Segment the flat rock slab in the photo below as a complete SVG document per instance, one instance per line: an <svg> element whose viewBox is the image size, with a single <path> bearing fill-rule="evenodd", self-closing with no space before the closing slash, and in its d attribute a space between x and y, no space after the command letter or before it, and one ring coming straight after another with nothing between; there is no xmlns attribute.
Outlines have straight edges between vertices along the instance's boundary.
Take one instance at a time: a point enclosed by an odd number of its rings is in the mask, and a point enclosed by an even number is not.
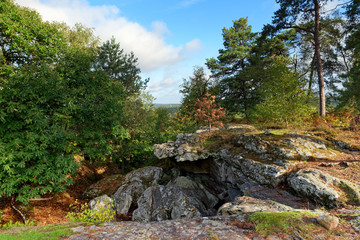
<svg viewBox="0 0 360 240"><path fill-rule="evenodd" d="M235 219L232 217L213 217L211 218L187 219L145 223L133 222L123 222L105 223L100 226L88 226L83 232L74 234L67 239L72 240L104 239L110 240L121 239L133 240L156 239L164 240L175 239L181 240L182 239L190 240L201 239L217 239L240 240L248 240L253 239L246 236L249 231L230 224Z"/></svg>

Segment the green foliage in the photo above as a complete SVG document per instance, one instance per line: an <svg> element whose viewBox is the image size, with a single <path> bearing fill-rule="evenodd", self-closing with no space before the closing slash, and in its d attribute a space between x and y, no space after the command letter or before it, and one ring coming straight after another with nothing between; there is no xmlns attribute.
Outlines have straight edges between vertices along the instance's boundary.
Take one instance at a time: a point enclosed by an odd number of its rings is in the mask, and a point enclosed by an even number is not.
<svg viewBox="0 0 360 240"><path fill-rule="evenodd" d="M273 60L273 63L263 72L264 80L259 90L262 96L262 102L257 105L253 118L265 122L270 122L280 124L286 123L286 125L290 123L301 123L309 114L309 107L305 104L306 94L303 88L303 84L299 79L297 73L288 67L288 61L284 58L278 57Z"/></svg>
<svg viewBox="0 0 360 240"><path fill-rule="evenodd" d="M199 127L199 126L197 122L193 116L181 113L178 113L174 115L169 119L169 124L165 131L168 140L176 140L176 136L181 133L192 133L196 131Z"/></svg>
<svg viewBox="0 0 360 240"><path fill-rule="evenodd" d="M10 229L14 227L21 227L34 226L37 224L33 221L30 221L32 220L26 222L26 224L19 222L12 222L12 220L10 220L10 221L1 226L2 231L3 230Z"/></svg>
<svg viewBox="0 0 360 240"><path fill-rule="evenodd" d="M95 161L100 161L111 155L112 147L110 143L113 139L113 128L119 125L123 118L123 107L125 98L124 89L121 82L109 78L107 74L101 70L94 69L94 65L97 60L97 56L95 52L85 50L79 47L69 47L64 55L63 61L57 65L56 70L60 73L63 78L64 84L64 90L63 95L65 96L68 112L71 116L71 125L67 130L73 132L77 135L73 140L77 145L78 149L84 154L86 160Z"/></svg>
<svg viewBox="0 0 360 240"><path fill-rule="evenodd" d="M114 147L112 143L116 134L112 131L120 126L123 119L123 107L125 98L123 83L110 77L108 73L95 67L98 61L99 55L96 47L96 40L91 30L76 24L75 29L70 29L60 24L50 24L42 21L36 12L18 6L11 1L4 1L0 3L1 14L0 28L1 26L0 43L2 44L0 70L0 133L2 137L0 143L0 197L6 197L15 196L16 200L26 203L29 198L36 198L46 193L53 193L64 190L67 185L71 184L71 175L77 168L73 155L81 152L87 160L98 161L110 156Z"/></svg>
<svg viewBox="0 0 360 240"><path fill-rule="evenodd" d="M259 234L263 235L268 236L275 233L286 233L291 234L297 232L301 236L307 238L309 232L310 234L315 225L311 222L306 222L303 218L317 217L317 215L313 213L309 212L284 212L278 213L262 212L258 212L251 215L250 220L252 222L255 224L255 231Z"/></svg>
<svg viewBox="0 0 360 240"><path fill-rule="evenodd" d="M14 65L20 66L27 63L34 63L49 59L55 58L64 44L62 35L57 30L57 28L46 22L42 22L41 18L37 12L28 9L14 4L13 0L4 0L0 2L0 25L1 33L0 33L1 57L0 55L1 65L15 66Z"/></svg>
<svg viewBox="0 0 360 240"><path fill-rule="evenodd" d="M88 28L79 23L76 23L72 28L67 25L64 23L53 22L52 25L58 29L58 30L63 36L68 46L75 47L79 47L85 49L89 49L96 50L100 42L100 41L99 37L95 36L94 33L94 29L90 28Z"/></svg>
<svg viewBox="0 0 360 240"><path fill-rule="evenodd" d="M82 222L95 223L110 222L114 221L115 211L114 209L115 205L114 203L110 203L105 206L102 208L97 210L95 209L90 209L88 205L85 203L86 204L81 204L80 207L77 205L70 205L70 209L73 211L67 214L67 216L70 220L72 222Z"/></svg>
<svg viewBox="0 0 360 240"><path fill-rule="evenodd" d="M132 52L130 54L124 53L124 50L120 48L120 44L115 42L115 38L111 38L113 39L107 41L101 46L98 58L97 67L106 72L111 79L121 82L126 91L126 95L132 95L140 92L140 90L144 89L149 79L143 81L139 75L141 71L137 66L137 59Z"/></svg>
<svg viewBox="0 0 360 240"><path fill-rule="evenodd" d="M344 84L344 89L340 90L341 104L343 106L353 106L359 114L360 110L360 93L359 95L360 87L360 29L359 25L360 21L360 3L357 1L352 1L347 7L346 15L349 19L347 28L348 30L348 37L346 40L346 48L352 52L352 64L350 69L347 75L347 80Z"/></svg>
<svg viewBox="0 0 360 240"><path fill-rule="evenodd" d="M217 59L214 58L208 59L206 65L212 71L213 77L217 79L219 94L218 98L221 99L221 105L231 112L242 112L247 114L249 109L258 101L256 91L257 87L257 83L245 70L250 63L250 58L252 49L254 46L257 35L257 33L253 33L251 26L247 24L247 18L240 18L239 20L233 21L233 27L227 29L223 29L224 49L220 49Z"/></svg>
<svg viewBox="0 0 360 240"><path fill-rule="evenodd" d="M29 198L36 198L45 193L61 191L72 182L68 175L74 173L77 166L73 158L69 153L73 139L73 134L65 129L69 127L69 116L64 106L66 102L63 96L63 87L59 81L53 81L60 76L51 67L44 64L39 66L30 65L22 68L8 79L1 79L0 100L0 133L2 137L0 141L0 170L0 192L1 196L9 197L13 195L18 195L16 200L26 203Z"/></svg>
<svg viewBox="0 0 360 240"><path fill-rule="evenodd" d="M195 104L197 99L200 99L205 96L205 94L211 90L212 85L210 78L206 76L205 71L204 73L204 69L205 68L196 66L195 68L194 66L193 76L188 78L190 79L188 80L184 79L180 92L183 96L181 107L180 111L182 112L190 115L195 113L196 109L196 108Z"/></svg>

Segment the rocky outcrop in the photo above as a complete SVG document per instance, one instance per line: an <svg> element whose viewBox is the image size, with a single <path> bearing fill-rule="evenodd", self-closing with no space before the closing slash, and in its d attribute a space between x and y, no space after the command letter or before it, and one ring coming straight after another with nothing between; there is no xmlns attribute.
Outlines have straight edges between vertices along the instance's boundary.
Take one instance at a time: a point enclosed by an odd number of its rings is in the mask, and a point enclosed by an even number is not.
<svg viewBox="0 0 360 240"><path fill-rule="evenodd" d="M162 176L163 172L162 168L156 167L146 167L133 171L126 175L125 179L126 181L119 188L112 197L115 201L116 209L117 214L124 215L128 214L131 206L136 205L137 200L146 189L151 186L157 185Z"/></svg>
<svg viewBox="0 0 360 240"><path fill-rule="evenodd" d="M180 218L190 218L204 216L215 215L216 211L215 207L220 200L215 195L211 193L200 183L194 181L188 177L181 176L164 186L161 185L150 187L142 194L137 203L138 207L133 214L133 220L140 221L151 221L158 220L156 221Z"/></svg>
<svg viewBox="0 0 360 240"><path fill-rule="evenodd" d="M196 161L201 159L205 159L209 158L212 154L207 150L201 149L202 141L198 134L179 134L175 142L170 142L162 144L154 144L154 154L160 159L172 157L176 157L175 158L177 162L190 161Z"/></svg>
<svg viewBox="0 0 360 240"><path fill-rule="evenodd" d="M201 214L198 208L201 203L188 196L183 192L179 188L172 185L166 186L158 185L160 186L156 186L150 187L142 194L137 203L139 207L134 211L132 220L137 221L147 222L151 221L158 221L171 219L200 217Z"/></svg>
<svg viewBox="0 0 360 240"><path fill-rule="evenodd" d="M289 137L279 141L279 146L283 145L286 147L278 147L279 152L284 158L291 159L295 159L300 157L302 159L307 159L312 157L317 158L327 158L332 157L336 155L335 153L327 149L325 142L317 139L304 136L296 134L290 134Z"/></svg>
<svg viewBox="0 0 360 240"><path fill-rule="evenodd" d="M359 204L360 188L358 184L353 183L346 180L336 178L320 171L315 169L302 169L289 177L287 181L290 187L301 196L306 197L316 202L329 208L337 207L341 205L346 201L352 200L355 204Z"/></svg>
<svg viewBox="0 0 360 240"><path fill-rule="evenodd" d="M318 203L326 206L331 208L336 207L340 205L338 199L341 195L334 189L333 185L335 178L329 175L317 170L313 169L305 169L299 171L290 177L288 179L288 183L291 188L298 194L313 200Z"/></svg>
<svg viewBox="0 0 360 240"><path fill-rule="evenodd" d="M272 164L272 165L254 161L254 160L247 159L243 159L241 162L240 168L245 175L259 183L269 185L275 187L279 185L285 181L285 175L288 171L283 167Z"/></svg>
<svg viewBox="0 0 360 240"><path fill-rule="evenodd" d="M240 155L233 156L228 150L221 150L215 159L213 164L215 165L214 170L212 173L216 176L218 180L223 182L225 181L230 182L238 187L240 185L246 182L249 182L249 178L250 179L257 182L261 184L269 185L275 187L281 184L285 181L285 176L288 172L287 167L287 163L283 162L285 167L274 164L267 164L257 161L245 158Z"/></svg>
<svg viewBox="0 0 360 240"><path fill-rule="evenodd" d="M125 180L112 197L115 201L117 214L129 214L130 209L134 210L132 214L132 220L146 222L182 218L189 218L219 215L225 216L250 214L256 212L278 212L297 211L301 209L314 209L312 202L330 208L338 207L345 203L360 204L360 186L356 183L334 177L319 170L310 168L294 172L293 166L306 159L325 158L331 157L336 153L326 148L330 143L308 135L302 135L295 133L276 135L270 130L260 133L253 128L241 125L227 128L232 138L229 142L230 147L216 150L212 148L206 149L205 141L200 134L178 134L176 141L159 144L154 146L154 154L160 159L169 158L173 164L173 169L165 174L161 168L151 167L136 170L126 175ZM211 143L212 139L206 143Z"/></svg>
<svg viewBox="0 0 360 240"><path fill-rule="evenodd" d="M199 209L202 214L206 216L211 215L215 215L212 213L216 213L216 210L213 208L218 204L219 200L218 197L208 191L205 186L198 182L196 182L189 177L181 176L179 176L172 182L167 185L172 185L178 188L188 196L191 198L195 198L197 200L196 201L200 202Z"/></svg>

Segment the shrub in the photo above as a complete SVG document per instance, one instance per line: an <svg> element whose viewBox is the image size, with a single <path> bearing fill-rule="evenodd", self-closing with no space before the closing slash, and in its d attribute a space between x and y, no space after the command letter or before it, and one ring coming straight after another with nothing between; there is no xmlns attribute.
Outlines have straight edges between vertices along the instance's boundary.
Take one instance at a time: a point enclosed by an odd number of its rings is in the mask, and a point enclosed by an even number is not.
<svg viewBox="0 0 360 240"><path fill-rule="evenodd" d="M114 207L115 207L114 203L106 204L103 208L99 209L90 209L90 208L86 202L85 204L77 205L70 205L70 209L72 209L72 212L69 212L67 215L71 222L86 222L91 223L106 222L110 222L114 221L114 217L115 213Z"/></svg>

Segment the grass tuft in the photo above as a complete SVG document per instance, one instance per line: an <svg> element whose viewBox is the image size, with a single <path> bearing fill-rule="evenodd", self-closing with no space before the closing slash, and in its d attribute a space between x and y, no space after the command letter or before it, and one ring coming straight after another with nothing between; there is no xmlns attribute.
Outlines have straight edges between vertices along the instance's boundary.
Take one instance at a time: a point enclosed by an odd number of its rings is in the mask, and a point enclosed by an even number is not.
<svg viewBox="0 0 360 240"><path fill-rule="evenodd" d="M251 215L250 221L255 224L255 232L261 235L268 236L275 233L284 233L291 234L296 233L306 238L307 235L312 232L315 226L313 219L319 215L309 212L297 212L284 212L278 213L262 212L258 212Z"/></svg>

